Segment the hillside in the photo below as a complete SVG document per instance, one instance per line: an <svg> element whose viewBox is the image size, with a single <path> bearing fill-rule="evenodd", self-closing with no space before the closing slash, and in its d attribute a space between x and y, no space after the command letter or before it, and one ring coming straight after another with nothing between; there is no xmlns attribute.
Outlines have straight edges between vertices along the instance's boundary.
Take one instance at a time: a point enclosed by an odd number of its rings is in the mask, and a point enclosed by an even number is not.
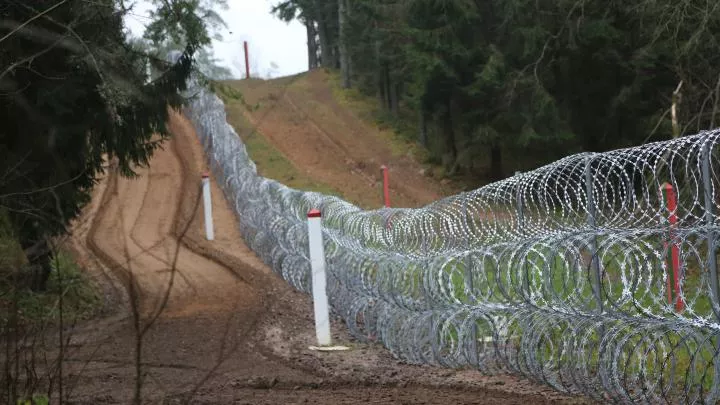
<svg viewBox="0 0 720 405"><path fill-rule="evenodd" d="M458 190L458 186L439 178L443 174L439 168L423 162L423 151L388 128L380 127L372 118L371 101L339 88L336 77L323 70L315 70L308 73L271 80L246 80L225 82L226 88L219 91L225 100L228 120L244 140L261 173L296 188L320 191L340 196L366 209L382 207L382 184L381 165L388 165L390 172L391 206L396 207L419 207Z"/></svg>

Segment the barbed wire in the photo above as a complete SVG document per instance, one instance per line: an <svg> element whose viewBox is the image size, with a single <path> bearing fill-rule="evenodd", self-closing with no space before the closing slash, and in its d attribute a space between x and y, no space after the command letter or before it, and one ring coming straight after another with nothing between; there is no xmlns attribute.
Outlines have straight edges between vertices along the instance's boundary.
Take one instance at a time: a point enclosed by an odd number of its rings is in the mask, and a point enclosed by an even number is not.
<svg viewBox="0 0 720 405"><path fill-rule="evenodd" d="M693 136L604 153L586 153L569 156L554 163L463 194L448 197L418 209L384 209L365 211L337 197L292 189L276 181L260 176L239 136L227 122L223 104L215 95L203 89L187 108L218 181L238 215L240 230L248 246L294 288L311 293L306 216L311 208L321 209L328 276L328 294L333 309L359 339L378 339L397 357L409 362L454 367L474 367L485 373L516 372L568 393L582 393L598 400L625 403L713 403L720 398L720 313L716 251L720 205L716 189L720 181L720 131L708 131Z"/></svg>

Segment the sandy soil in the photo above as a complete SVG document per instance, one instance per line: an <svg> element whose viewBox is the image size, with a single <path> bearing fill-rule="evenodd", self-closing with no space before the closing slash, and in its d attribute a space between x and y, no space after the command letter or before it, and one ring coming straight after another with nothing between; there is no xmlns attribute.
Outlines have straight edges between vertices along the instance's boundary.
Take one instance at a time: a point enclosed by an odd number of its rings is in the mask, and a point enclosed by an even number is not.
<svg viewBox="0 0 720 405"><path fill-rule="evenodd" d="M243 243L236 226L236 217L214 183L212 187L216 240L210 243L204 239L201 206L199 210L200 174L207 168L192 125L181 115L173 115L170 126L175 136L136 179L124 179L112 174L102 181L93 200L75 227L73 245L78 257L102 287L108 303L104 317L83 324L72 333L64 372L69 381L65 389L71 403L130 403L134 392L138 346L141 354L142 393L146 403L194 403L277 404L306 403L329 404L501 404L584 403L582 399L563 396L546 387L512 376L484 376L473 370L454 370L406 365L392 358L382 347L354 342L337 319L332 322L335 341L352 347L351 352L321 353L308 350L314 339L311 300L293 289L269 270ZM130 298L139 296L134 317Z"/></svg>

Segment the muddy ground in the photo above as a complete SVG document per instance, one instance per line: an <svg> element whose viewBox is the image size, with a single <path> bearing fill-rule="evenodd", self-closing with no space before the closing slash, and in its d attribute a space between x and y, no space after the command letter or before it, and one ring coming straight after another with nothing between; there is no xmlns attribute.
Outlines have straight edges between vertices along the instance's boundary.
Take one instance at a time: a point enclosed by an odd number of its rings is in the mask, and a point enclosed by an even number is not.
<svg viewBox="0 0 720 405"><path fill-rule="evenodd" d="M169 124L175 138L153 157L150 168L141 170L139 179L125 179L110 173L96 189L94 199L74 228L72 248L103 291L107 304L101 317L78 326L71 335L64 372L68 382L64 389L72 404L129 403L135 393L137 330L144 331L141 348L142 393L145 403L260 404L503 404L584 403L582 399L560 395L547 387L513 376L484 376L474 370L454 370L402 364L379 345L358 343L349 337L341 321L333 321L334 340L353 349L346 352L320 353L308 349L314 339L311 299L293 290L260 261L243 243L236 226L236 219L216 184L212 184L216 240L210 243L203 238L202 210L198 208L201 173L207 168L192 126L184 117L174 114ZM128 296L137 296L135 310L141 320L137 326Z"/></svg>

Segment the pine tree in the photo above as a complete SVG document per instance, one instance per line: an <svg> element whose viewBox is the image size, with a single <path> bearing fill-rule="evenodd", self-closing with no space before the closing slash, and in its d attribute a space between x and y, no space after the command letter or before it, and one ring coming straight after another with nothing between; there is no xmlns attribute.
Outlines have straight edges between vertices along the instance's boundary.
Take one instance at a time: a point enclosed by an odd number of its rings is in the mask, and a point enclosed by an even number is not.
<svg viewBox="0 0 720 405"><path fill-rule="evenodd" d="M154 60L162 73L152 81L148 80L146 65L151 56L138 51L127 42L123 29L123 16L113 0L99 0L90 4L81 0L69 0L50 7L42 0L12 2L2 8L3 22L0 26L0 121L0 206L6 211L15 235L32 261L42 265L45 273L37 288L42 288L50 267L48 238L65 232L67 226L89 199L89 192L108 162L114 162L122 174L132 176L134 166L147 164L153 152L169 135L165 126L168 116L168 107L178 109L184 101L180 94L193 68L193 57L198 49L210 41L200 18L191 7L192 1L168 1L162 15L168 25L155 25L157 34L174 29L168 24L177 24L185 34L184 51L175 64Z"/></svg>
<svg viewBox="0 0 720 405"><path fill-rule="evenodd" d="M287 21L298 16L318 30L322 66L337 69L335 48L352 61L352 69L341 69L344 84L351 78L353 85L365 93L377 95L379 107L401 120L411 120L418 129L418 140L436 156L440 155L450 172L483 173L491 179L503 178L510 170L502 156L519 150L531 165L546 163L568 153L583 150L601 151L671 136L669 110L673 98L678 102L682 135L718 125L720 121L720 79L716 69L720 46L720 4L698 0L660 0L639 4L614 0L595 2L580 0L405 0L355 0L344 5L337 1L289 0L275 8L277 15ZM682 80L681 94L672 94ZM337 20L339 11L345 10L344 19ZM477 164L489 160L487 167Z"/></svg>

